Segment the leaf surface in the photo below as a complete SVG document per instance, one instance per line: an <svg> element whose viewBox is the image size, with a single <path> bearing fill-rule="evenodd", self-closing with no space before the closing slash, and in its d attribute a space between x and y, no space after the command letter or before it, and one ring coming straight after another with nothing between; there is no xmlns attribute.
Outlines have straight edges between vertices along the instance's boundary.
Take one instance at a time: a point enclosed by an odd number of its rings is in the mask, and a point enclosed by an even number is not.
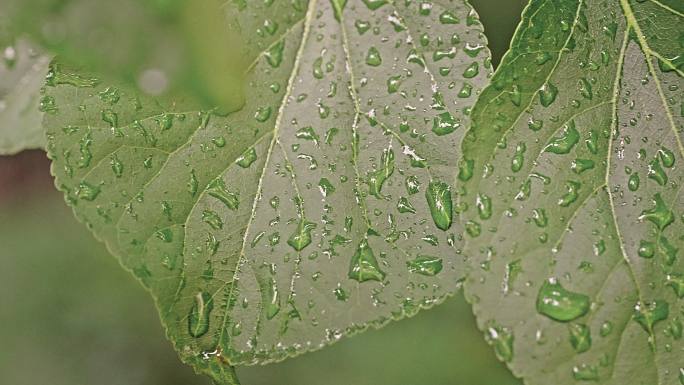
<svg viewBox="0 0 684 385"><path fill-rule="evenodd" d="M183 100L162 101L139 97L124 88L60 81L75 78L86 81L88 76L53 67L56 87L48 88L57 110L45 119L56 182L79 217L149 289L156 300L168 334L185 361L220 381L226 364L267 363L312 350L373 326L377 327L439 302L458 288L465 273L453 211L456 149L469 123L468 111L490 75L489 54L477 15L465 1L393 2L382 0L300 1L233 1L226 5L231 27L242 32L245 49L241 54L252 63L245 75L247 93L245 107L226 116L199 110Z"/></svg>
<svg viewBox="0 0 684 385"><path fill-rule="evenodd" d="M0 155L10 155L28 149L43 148L45 144L45 137L44 130L41 124L43 110L50 106L42 105L40 91L45 81L49 60L47 56L37 53L26 41L20 40L16 44L4 48L3 59L0 63Z"/></svg>
<svg viewBox="0 0 684 385"><path fill-rule="evenodd" d="M684 380L684 342L681 337L684 306L683 217L683 119L682 42L683 3L675 1L548 1L531 1L505 58L473 110L473 124L463 143L464 163L473 167L460 203L468 207L462 216L469 233L466 243L473 269L464 286L480 324L499 357L529 384L572 384L584 381L603 384L677 384Z"/></svg>

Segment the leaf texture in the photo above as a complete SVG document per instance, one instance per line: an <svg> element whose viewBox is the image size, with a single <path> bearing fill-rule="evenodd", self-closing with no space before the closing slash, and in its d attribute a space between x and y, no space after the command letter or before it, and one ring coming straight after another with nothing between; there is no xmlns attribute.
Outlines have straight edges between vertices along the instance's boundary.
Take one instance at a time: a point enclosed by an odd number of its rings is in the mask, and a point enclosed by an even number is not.
<svg viewBox="0 0 684 385"><path fill-rule="evenodd" d="M572 384L585 381L603 384L679 384L684 378L684 342L681 337L684 314L684 261L682 173L684 117L682 68L684 3L673 1L609 1L531 0L506 56L472 111L473 124L463 144L463 179L468 179L459 203L467 208L462 216L469 234L466 242L473 269L464 287L482 328L500 358L529 384Z"/></svg>
<svg viewBox="0 0 684 385"><path fill-rule="evenodd" d="M168 334L184 360L221 382L228 365L266 363L316 349L372 326L376 327L435 304L457 290L464 275L464 259L460 252L459 229L452 214L458 146L470 122L469 110L490 76L489 54L477 15L465 1L395 2L380 0L232 1L225 5L230 27L242 34L245 42L243 56L253 63L246 72L246 105L227 116L200 110L183 100L158 100L137 96L124 88L94 84L87 75L56 67L51 70L55 85L47 90L57 110L45 120L56 183L78 216L141 281L154 296Z"/></svg>

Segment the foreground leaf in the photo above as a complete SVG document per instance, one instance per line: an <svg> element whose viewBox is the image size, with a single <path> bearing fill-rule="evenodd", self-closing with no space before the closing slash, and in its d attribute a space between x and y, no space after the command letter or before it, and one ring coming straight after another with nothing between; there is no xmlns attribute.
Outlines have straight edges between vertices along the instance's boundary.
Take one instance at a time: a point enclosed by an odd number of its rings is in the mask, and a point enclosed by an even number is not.
<svg viewBox="0 0 684 385"><path fill-rule="evenodd" d="M26 149L44 148L45 136L41 123L43 110L50 106L41 105L40 91L45 81L49 58L34 51L30 45L24 41L19 41L18 43L5 49L0 60L0 155L10 155Z"/></svg>
<svg viewBox="0 0 684 385"><path fill-rule="evenodd" d="M88 76L53 67L54 87L47 91L57 108L45 119L56 182L77 214L156 298L166 330L185 361L218 379L225 364L267 363L322 347L343 337L406 316L440 301L457 289L464 274L452 212L452 187L458 157L453 153L469 124L468 111L489 76L489 55L476 13L463 1L394 4L383 0L228 2L233 27L244 33L246 50L242 55L254 62L246 74L248 91L244 108L224 117L198 110L181 100L162 102L137 97L126 90L94 85Z"/></svg>
<svg viewBox="0 0 684 385"><path fill-rule="evenodd" d="M675 1L555 1L531 1L505 60L473 110L473 128L464 141L464 152L474 169L463 200L469 207L463 216L470 234L467 242L474 269L465 285L479 322L500 358L529 384L570 384L585 380L603 384L676 384L684 380L684 341L681 337L684 317L683 207L682 134L684 127L682 96L683 3Z"/></svg>

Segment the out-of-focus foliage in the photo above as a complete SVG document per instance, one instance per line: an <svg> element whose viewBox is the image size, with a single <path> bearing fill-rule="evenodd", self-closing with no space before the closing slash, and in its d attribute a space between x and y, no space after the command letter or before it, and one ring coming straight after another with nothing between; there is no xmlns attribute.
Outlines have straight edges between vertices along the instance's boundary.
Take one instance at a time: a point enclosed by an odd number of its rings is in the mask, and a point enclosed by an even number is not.
<svg viewBox="0 0 684 385"><path fill-rule="evenodd" d="M21 193L23 202L4 200L0 204L0 263L2 274L0 284L0 324L12 326L0 328L3 347L0 351L0 383L16 385L48 384L53 385L209 385L210 381L202 376L194 376L190 368L180 363L171 345L164 337L152 301L144 291L69 212L55 191L45 195L43 188L35 187L36 194ZM459 296L434 309L377 331L370 331L359 337L346 340L316 353L304 355L278 364L238 369L243 385L398 385L415 384L438 385L520 385L495 358L476 327L468 305ZM0 159L0 175L7 162Z"/></svg>
<svg viewBox="0 0 684 385"><path fill-rule="evenodd" d="M0 4L0 47L13 46L16 37L26 36L47 50L59 56L60 60L137 85L144 92L155 95L181 92L185 95L192 95L208 106L218 106L224 110L233 110L241 104L241 88L242 66L240 62L239 45L227 25L222 2L215 0L116 0L3 0Z"/></svg>

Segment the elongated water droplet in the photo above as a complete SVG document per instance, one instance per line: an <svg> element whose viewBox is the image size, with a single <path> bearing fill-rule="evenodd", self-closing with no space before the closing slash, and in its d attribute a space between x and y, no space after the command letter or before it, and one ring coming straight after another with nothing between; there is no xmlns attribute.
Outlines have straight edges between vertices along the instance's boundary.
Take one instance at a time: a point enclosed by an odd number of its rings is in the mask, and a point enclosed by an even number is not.
<svg viewBox="0 0 684 385"><path fill-rule="evenodd" d="M507 328L499 326L492 322L490 322L487 327L485 336L487 341L494 349L497 358L504 362L510 362L514 357L513 344L514 338L512 332Z"/></svg>
<svg viewBox="0 0 684 385"><path fill-rule="evenodd" d="M574 379L578 381L597 381L600 379L597 367L593 365L581 364L581 365L573 367L572 371Z"/></svg>
<svg viewBox="0 0 684 385"><path fill-rule="evenodd" d="M443 268L442 259L434 256L421 255L413 260L407 261L407 265L408 269L411 273L415 273L427 276L434 276L441 272Z"/></svg>
<svg viewBox="0 0 684 385"><path fill-rule="evenodd" d="M582 324L570 324L568 328L570 335L570 340L571 344L577 353L582 353L590 349L592 342L590 330L586 325Z"/></svg>
<svg viewBox="0 0 684 385"><path fill-rule="evenodd" d="M208 185L207 189L207 193L211 196L217 199L226 205L229 209L234 211L239 208L239 193L229 191L226 186L224 180L221 178L217 178Z"/></svg>
<svg viewBox="0 0 684 385"><path fill-rule="evenodd" d="M426 197L434 223L440 229L446 231L451 227L452 222L453 208L451 192L451 187L446 183L439 181L431 181L426 190Z"/></svg>
<svg viewBox="0 0 684 385"><path fill-rule="evenodd" d="M386 149L381 156L381 164L378 170L368 173L367 179L369 187L369 193L377 198L382 199L381 190L386 180L393 174L395 161L394 153L392 149Z"/></svg>
<svg viewBox="0 0 684 385"><path fill-rule="evenodd" d="M198 292L194 298L194 303L188 315L188 328L190 336L197 338L207 333L209 329L209 320L210 314L213 308L213 301L211 295L206 292Z"/></svg>
<svg viewBox="0 0 684 385"><path fill-rule="evenodd" d="M223 222L219 215L215 212L210 210L205 210L202 214L202 218L203 222L207 223L212 229L217 230L222 229L223 227Z"/></svg>
<svg viewBox="0 0 684 385"><path fill-rule="evenodd" d="M664 186L668 181L668 177L665 171L661 166L659 158L654 158L649 164L647 175L649 178L657 182L660 186Z"/></svg>
<svg viewBox="0 0 684 385"><path fill-rule="evenodd" d="M629 176L628 183L628 189L631 191L637 191L639 187L640 183L640 179L638 174L637 173L633 173Z"/></svg>

